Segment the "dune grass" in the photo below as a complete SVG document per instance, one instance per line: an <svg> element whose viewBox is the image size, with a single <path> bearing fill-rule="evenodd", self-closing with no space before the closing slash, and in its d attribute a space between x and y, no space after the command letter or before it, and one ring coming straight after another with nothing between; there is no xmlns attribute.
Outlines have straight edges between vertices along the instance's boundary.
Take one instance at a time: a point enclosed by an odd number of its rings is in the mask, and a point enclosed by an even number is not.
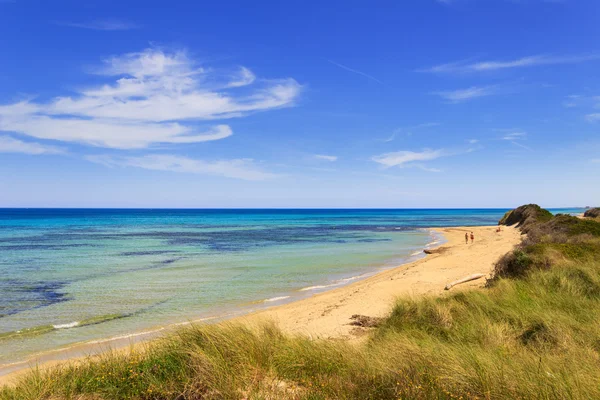
<svg viewBox="0 0 600 400"><path fill-rule="evenodd" d="M284 335L275 326L267 325L255 331L239 325L197 326L183 328L175 334L152 344L143 352L105 354L100 358L45 372L35 371L26 376L16 387L0 390L0 399L329 399L517 399L600 399L600 238L592 234L598 227L585 224L583 233L570 231L573 221L567 223L543 222L516 252L519 262L513 268L525 268L518 273L502 276L505 260L498 263L498 275L485 290L458 292L449 296L399 300L390 316L363 342L357 344L339 340L320 340Z"/></svg>

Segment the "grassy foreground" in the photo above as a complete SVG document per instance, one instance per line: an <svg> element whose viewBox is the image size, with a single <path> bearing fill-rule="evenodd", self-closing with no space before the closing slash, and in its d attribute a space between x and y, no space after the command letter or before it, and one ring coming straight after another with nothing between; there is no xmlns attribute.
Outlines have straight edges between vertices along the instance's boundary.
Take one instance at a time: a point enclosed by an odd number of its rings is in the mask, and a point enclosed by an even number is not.
<svg viewBox="0 0 600 400"><path fill-rule="evenodd" d="M0 399L318 399L393 399L397 398L490 399L538 398L543 399L588 399L600 397L600 222L565 216L551 217L526 205L528 211L509 217L527 227L527 238L520 247L500 260L496 267L496 276L483 291L458 292L444 298L399 299L390 317L374 330L368 340L360 344L332 340L312 341L307 338L286 336L273 326L265 326L258 332L236 325L187 327L174 335L152 344L143 353L107 354L101 358L43 373L33 371L15 387L0 390Z"/></svg>

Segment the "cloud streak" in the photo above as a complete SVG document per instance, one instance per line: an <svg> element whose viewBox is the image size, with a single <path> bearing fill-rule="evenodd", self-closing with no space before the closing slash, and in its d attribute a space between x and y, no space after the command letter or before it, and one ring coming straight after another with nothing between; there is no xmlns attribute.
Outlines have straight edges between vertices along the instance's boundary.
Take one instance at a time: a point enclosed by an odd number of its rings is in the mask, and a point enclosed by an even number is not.
<svg viewBox="0 0 600 400"><path fill-rule="evenodd" d="M333 155L324 155L318 154L314 156L314 157L318 159L327 161L332 162L334 162L338 160L338 157Z"/></svg>
<svg viewBox="0 0 600 400"><path fill-rule="evenodd" d="M520 142L521 141L526 139L527 138L527 134L526 132L518 131L505 131L508 133L506 133L499 139L507 141L513 145L527 150L532 152L532 149L528 146L527 146Z"/></svg>
<svg viewBox="0 0 600 400"><path fill-rule="evenodd" d="M477 62L461 61L443 64L419 70L419 72L440 73L458 73L481 72L493 71L507 69L531 67L545 65L576 64L600 59L600 54L585 54L583 55L560 56L542 55L537 55L524 57L517 59L502 61L487 61Z"/></svg>
<svg viewBox="0 0 600 400"><path fill-rule="evenodd" d="M513 131L515 132L510 132L505 134L501 139L504 140L512 141L524 139L527 135L527 133L519 131Z"/></svg>
<svg viewBox="0 0 600 400"><path fill-rule="evenodd" d="M593 113L585 115L585 119L589 122L596 122L600 121L600 113Z"/></svg>
<svg viewBox="0 0 600 400"><path fill-rule="evenodd" d="M232 135L232 129L226 124L206 125L206 121L219 120L242 117L252 113L292 106L303 88L292 78L259 81L249 69L241 67L233 74L222 74L198 66L183 52L165 52L154 49L148 49L141 52L126 54L109 58L94 73L108 78L111 82L98 86L79 89L74 96L58 96L46 103L26 101L0 106L0 131L15 132L37 138L83 143L94 146L123 149L146 148L156 144L195 143L223 139Z"/></svg>
<svg viewBox="0 0 600 400"><path fill-rule="evenodd" d="M400 151L387 153L372 157L373 161L384 166L385 168L396 167L403 167L413 162L430 161L441 157L445 155L445 151L442 149L435 150L427 149L420 152L408 151Z"/></svg>
<svg viewBox="0 0 600 400"><path fill-rule="evenodd" d="M169 171L174 172L218 176L253 181L258 181L276 177L276 175L262 170L256 166L253 160L249 159L235 159L227 160L207 161L169 154L151 154L153 155L122 157L107 155L98 155L88 156L85 158L89 161L111 167L132 167L157 171Z"/></svg>
<svg viewBox="0 0 600 400"><path fill-rule="evenodd" d="M442 91L433 93L452 103L458 103L466 101L477 98L490 96L498 94L499 90L497 85L493 85L489 86L473 86L468 88L451 91Z"/></svg>
<svg viewBox="0 0 600 400"><path fill-rule="evenodd" d="M76 28L105 31L120 31L136 29L140 28L140 26L131 22L114 19L107 19L105 20L97 20L86 22L56 22L57 25Z"/></svg>
<svg viewBox="0 0 600 400"><path fill-rule="evenodd" d="M376 82L380 84L383 84L383 82L376 78L371 75L365 73L361 71L353 69L344 65L338 63L331 60L328 60L328 62L338 67L350 72L360 75Z"/></svg>
<svg viewBox="0 0 600 400"><path fill-rule="evenodd" d="M61 154L65 152L63 148L31 142L26 142L7 136L0 136L0 153L17 153L33 155L50 154Z"/></svg>

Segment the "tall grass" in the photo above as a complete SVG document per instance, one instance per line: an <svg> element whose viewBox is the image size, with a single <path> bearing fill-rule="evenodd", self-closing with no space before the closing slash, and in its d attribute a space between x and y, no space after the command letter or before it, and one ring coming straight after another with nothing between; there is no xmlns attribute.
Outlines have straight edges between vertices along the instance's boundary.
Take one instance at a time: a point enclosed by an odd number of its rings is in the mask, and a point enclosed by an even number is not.
<svg viewBox="0 0 600 400"><path fill-rule="evenodd" d="M533 234L518 251L530 258L532 263L517 274L497 277L486 290L461 292L449 296L399 300L390 316L362 343L354 344L339 340L313 340L285 335L271 324L254 331L238 325L202 326L188 327L151 345L143 352L105 354L101 358L45 372L33 371L15 386L0 391L0 399L308 399L476 399L589 399L600 398L600 240L586 229L584 233L564 233L563 225L551 229L539 226L540 235Z"/></svg>

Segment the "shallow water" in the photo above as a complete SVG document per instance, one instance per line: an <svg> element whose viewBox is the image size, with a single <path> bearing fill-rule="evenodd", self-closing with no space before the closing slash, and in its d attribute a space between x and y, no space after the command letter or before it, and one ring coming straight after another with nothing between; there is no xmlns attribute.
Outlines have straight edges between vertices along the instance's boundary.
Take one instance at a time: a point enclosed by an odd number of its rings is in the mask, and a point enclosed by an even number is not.
<svg viewBox="0 0 600 400"><path fill-rule="evenodd" d="M32 354L80 342L122 335L162 325L238 312L279 304L342 285L420 256L423 248L439 240L425 227L495 224L506 210L192 210L0 209L0 364L22 359ZM583 212L577 208L559 212Z"/></svg>

